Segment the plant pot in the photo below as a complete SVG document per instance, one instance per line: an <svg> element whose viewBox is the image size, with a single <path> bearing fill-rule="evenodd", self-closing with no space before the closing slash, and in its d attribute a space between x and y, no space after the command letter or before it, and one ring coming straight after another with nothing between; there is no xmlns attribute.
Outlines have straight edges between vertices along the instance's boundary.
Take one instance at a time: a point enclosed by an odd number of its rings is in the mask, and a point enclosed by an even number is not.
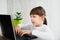
<svg viewBox="0 0 60 40"><path fill-rule="evenodd" d="M16 20L16 18L13 22L13 25L16 26L19 24L22 24L22 20Z"/></svg>

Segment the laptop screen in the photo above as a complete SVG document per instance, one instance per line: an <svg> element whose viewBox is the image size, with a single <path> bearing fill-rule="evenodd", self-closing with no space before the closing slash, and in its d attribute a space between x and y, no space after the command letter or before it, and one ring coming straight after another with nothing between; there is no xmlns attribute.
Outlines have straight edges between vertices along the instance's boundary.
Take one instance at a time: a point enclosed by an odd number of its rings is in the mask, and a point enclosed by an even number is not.
<svg viewBox="0 0 60 40"><path fill-rule="evenodd" d="M3 36L9 39L14 40L15 40L13 28L12 24L11 17L10 15L0 15L0 21L1 29Z"/></svg>

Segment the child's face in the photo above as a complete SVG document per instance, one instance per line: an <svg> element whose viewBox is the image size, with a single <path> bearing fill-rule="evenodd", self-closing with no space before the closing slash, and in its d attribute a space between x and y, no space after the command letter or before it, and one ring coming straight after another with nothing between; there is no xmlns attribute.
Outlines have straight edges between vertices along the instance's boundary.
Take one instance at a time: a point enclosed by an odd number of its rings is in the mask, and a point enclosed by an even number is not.
<svg viewBox="0 0 60 40"><path fill-rule="evenodd" d="M35 15L31 14L33 15L30 15L31 21L34 26L39 26L43 24L43 21L44 17L43 16Z"/></svg>

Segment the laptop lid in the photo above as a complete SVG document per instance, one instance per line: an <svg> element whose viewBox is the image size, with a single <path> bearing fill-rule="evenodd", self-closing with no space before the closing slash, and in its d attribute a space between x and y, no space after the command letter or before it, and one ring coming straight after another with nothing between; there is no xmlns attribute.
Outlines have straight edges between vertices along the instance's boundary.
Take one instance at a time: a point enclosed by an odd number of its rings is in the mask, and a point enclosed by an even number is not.
<svg viewBox="0 0 60 40"><path fill-rule="evenodd" d="M3 36L11 40L16 40L15 37L14 30L13 32L14 28L12 25L11 16L9 15L0 15L0 23Z"/></svg>

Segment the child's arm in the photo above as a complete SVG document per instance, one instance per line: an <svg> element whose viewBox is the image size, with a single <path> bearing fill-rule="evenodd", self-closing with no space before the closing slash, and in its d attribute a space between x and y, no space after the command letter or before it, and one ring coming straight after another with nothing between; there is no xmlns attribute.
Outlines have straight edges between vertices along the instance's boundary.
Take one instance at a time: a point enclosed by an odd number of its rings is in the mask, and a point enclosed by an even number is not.
<svg viewBox="0 0 60 40"><path fill-rule="evenodd" d="M15 27L15 32L20 35L23 36L25 34L32 34L32 30L23 30L18 26Z"/></svg>

